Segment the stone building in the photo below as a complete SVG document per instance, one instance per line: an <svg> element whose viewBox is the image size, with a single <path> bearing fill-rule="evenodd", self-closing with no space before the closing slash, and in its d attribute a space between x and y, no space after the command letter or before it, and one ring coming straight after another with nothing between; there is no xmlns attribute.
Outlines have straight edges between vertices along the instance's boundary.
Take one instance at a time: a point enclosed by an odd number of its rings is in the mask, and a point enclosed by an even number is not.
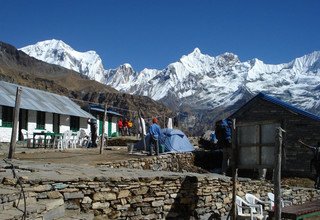
<svg viewBox="0 0 320 220"><path fill-rule="evenodd" d="M107 137L110 137L115 134L114 133L118 131L117 122L122 116L122 115L116 112L109 110L106 111L107 115L105 123L105 132L103 132L109 136ZM100 105L96 104L90 104L88 107L87 111L91 113L93 116L97 118L97 120L98 134L101 135L102 133L103 127L104 107Z"/></svg>
<svg viewBox="0 0 320 220"><path fill-rule="evenodd" d="M48 131L56 133L62 133L67 130L77 131L80 129L84 129L88 134L90 130L87 123L88 118L94 118L91 114L81 109L80 106L75 103L68 98L67 97L39 90L21 86L22 90L21 97L20 111L18 127L19 131L23 128L31 133L34 131ZM6 82L0 80L0 142L10 142L13 122L13 112L15 104L16 92L19 85ZM17 140L22 138L22 133L18 132Z"/></svg>
<svg viewBox="0 0 320 220"><path fill-rule="evenodd" d="M315 146L320 140L320 117L295 107L292 105L275 98L262 93L259 93L229 117L236 119L236 139L235 143L237 155L237 161L239 168L258 169L266 168L273 169L274 160L276 128L280 126L286 131L283 135L282 171L290 174L307 176L310 175L310 161L314 154L307 148L300 146L298 140L301 139L307 144Z"/></svg>

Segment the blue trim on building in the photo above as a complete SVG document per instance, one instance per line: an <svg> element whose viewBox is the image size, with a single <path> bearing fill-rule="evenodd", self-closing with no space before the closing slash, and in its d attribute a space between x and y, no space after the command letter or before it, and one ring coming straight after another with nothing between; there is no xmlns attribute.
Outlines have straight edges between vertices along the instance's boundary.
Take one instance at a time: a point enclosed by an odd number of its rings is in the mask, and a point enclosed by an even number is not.
<svg viewBox="0 0 320 220"><path fill-rule="evenodd" d="M303 115L307 117L315 120L320 121L320 117L316 115L298 108L287 103L281 100L274 97L272 97L261 92L257 94L256 97L258 97L262 99L273 103L288 109L296 113Z"/></svg>
<svg viewBox="0 0 320 220"><path fill-rule="evenodd" d="M93 104L90 104L89 108L90 112L91 110L100 112L104 112L104 108L101 107L101 106ZM118 116L122 116L122 115L118 113L113 111L107 110L107 114L110 114Z"/></svg>

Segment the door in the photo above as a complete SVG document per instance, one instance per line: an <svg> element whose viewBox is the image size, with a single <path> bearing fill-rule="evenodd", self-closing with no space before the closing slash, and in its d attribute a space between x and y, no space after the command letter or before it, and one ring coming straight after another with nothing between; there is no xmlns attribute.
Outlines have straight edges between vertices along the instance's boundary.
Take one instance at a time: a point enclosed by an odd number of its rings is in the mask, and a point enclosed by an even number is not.
<svg viewBox="0 0 320 220"><path fill-rule="evenodd" d="M55 113L53 113L53 132L56 133L60 133L60 115Z"/></svg>
<svg viewBox="0 0 320 220"><path fill-rule="evenodd" d="M108 119L108 137L111 137L112 133L112 116L109 116Z"/></svg>
<svg viewBox="0 0 320 220"><path fill-rule="evenodd" d="M99 135L102 135L103 125L103 120L99 120Z"/></svg>
<svg viewBox="0 0 320 220"><path fill-rule="evenodd" d="M21 132L21 128L22 129L28 130L28 110L24 109L20 109L19 118L19 134L18 138L19 140L23 140L23 136Z"/></svg>

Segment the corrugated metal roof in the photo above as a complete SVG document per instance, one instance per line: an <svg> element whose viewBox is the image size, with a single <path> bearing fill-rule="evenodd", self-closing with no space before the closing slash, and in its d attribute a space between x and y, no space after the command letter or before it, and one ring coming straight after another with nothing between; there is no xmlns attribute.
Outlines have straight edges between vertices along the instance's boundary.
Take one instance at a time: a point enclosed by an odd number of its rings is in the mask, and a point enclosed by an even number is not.
<svg viewBox="0 0 320 220"><path fill-rule="evenodd" d="M81 109L80 106L75 103L68 98L67 97L44 91L21 86L22 87L21 100L20 108L30 110L40 111L60 114L64 115L68 115L81 117L86 118L95 118L91 114ZM15 103L16 90L19 85L5 82L0 80L0 105L14 107Z"/></svg>
<svg viewBox="0 0 320 220"><path fill-rule="evenodd" d="M102 108L102 107L98 105L93 105L91 103L89 107L91 112L92 109L93 111L104 112L104 108ZM107 114L110 114L118 116L122 116L121 114L110 110L107 110Z"/></svg>
<svg viewBox="0 0 320 220"><path fill-rule="evenodd" d="M298 108L283 101L274 97L272 97L261 92L259 93L258 93L257 97L259 97L265 100L281 106L286 108L296 113L303 115L312 119L320 121L320 117L316 115Z"/></svg>
<svg viewBox="0 0 320 220"><path fill-rule="evenodd" d="M264 93L261 92L259 93L246 103L239 109L237 110L230 116L231 118L238 114L244 107L249 105L255 100L258 98L259 98L272 103L278 105L287 109L298 114L302 115L314 120L320 121L320 117L316 115L298 108L277 98L269 96Z"/></svg>

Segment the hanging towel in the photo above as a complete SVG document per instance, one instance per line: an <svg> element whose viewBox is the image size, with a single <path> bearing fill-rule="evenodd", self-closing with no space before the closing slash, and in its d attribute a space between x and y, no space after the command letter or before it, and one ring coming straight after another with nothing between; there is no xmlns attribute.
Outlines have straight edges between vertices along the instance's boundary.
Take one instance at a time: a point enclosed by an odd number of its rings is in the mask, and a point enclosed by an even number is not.
<svg viewBox="0 0 320 220"><path fill-rule="evenodd" d="M173 129L173 123L172 118L168 118L167 128L172 129Z"/></svg>

